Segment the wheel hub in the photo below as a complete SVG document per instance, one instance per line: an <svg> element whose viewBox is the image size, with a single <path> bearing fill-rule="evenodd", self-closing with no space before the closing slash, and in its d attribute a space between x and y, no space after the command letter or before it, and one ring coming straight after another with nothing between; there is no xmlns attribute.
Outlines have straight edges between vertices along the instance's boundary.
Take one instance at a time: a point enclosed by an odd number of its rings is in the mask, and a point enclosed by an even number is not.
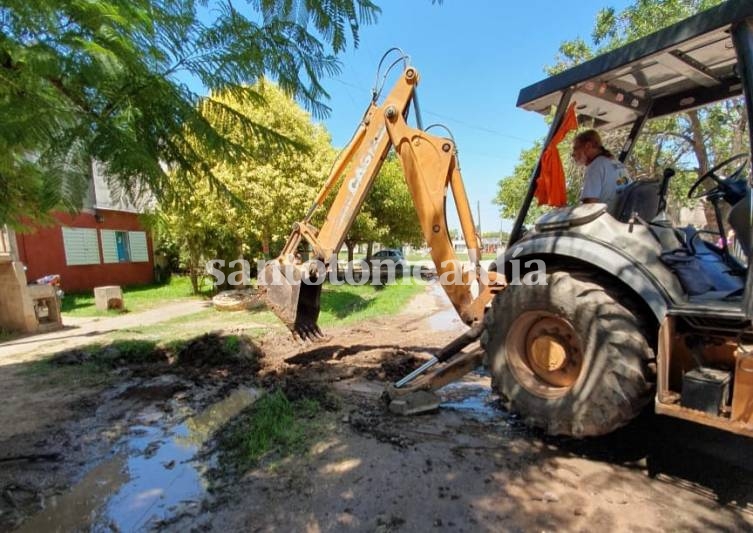
<svg viewBox="0 0 753 533"><path fill-rule="evenodd" d="M583 350L580 336L571 323L564 318L547 311L525 311L514 322L507 337L506 348L508 363L518 382L530 392L544 398L555 398L564 395L577 381L583 366Z"/></svg>
<svg viewBox="0 0 753 533"><path fill-rule="evenodd" d="M538 369L545 372L552 372L560 369L564 367L567 361L567 351L559 339L548 335L544 335L533 340L530 347L529 359L532 365Z"/></svg>
<svg viewBox="0 0 753 533"><path fill-rule="evenodd" d="M549 385L556 387L570 387L575 381L580 373L582 358L582 354L576 332L570 323L556 316L544 316L532 324L526 335L526 356L529 367L537 377Z"/></svg>

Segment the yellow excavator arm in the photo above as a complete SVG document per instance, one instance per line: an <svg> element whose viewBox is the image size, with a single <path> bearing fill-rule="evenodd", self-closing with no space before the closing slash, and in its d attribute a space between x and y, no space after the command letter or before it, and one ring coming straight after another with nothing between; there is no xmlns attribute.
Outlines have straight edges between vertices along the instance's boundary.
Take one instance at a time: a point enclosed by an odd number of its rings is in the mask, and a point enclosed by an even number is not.
<svg viewBox="0 0 753 533"><path fill-rule="evenodd" d="M455 144L451 139L436 136L406 124L411 102L417 108L416 93L419 77L416 68L407 66L389 94L379 103L376 91L351 141L341 153L306 216L295 225L280 255L265 267L260 280L267 302L271 308L295 334L305 339L322 335L317 325L322 277L321 265L329 269L372 186L390 149L394 148L400 162L439 279L448 282L441 284L463 322L472 326L480 323L486 305L496 290L504 286L503 276L491 271L481 277L480 245L460 171ZM452 191L471 265L459 261L454 251L446 221L446 198L448 187ZM316 263L297 264L296 250L303 239L310 244ZM316 212L337 188L336 195L319 229L310 222ZM474 299L471 289L474 280L479 281L479 291Z"/></svg>

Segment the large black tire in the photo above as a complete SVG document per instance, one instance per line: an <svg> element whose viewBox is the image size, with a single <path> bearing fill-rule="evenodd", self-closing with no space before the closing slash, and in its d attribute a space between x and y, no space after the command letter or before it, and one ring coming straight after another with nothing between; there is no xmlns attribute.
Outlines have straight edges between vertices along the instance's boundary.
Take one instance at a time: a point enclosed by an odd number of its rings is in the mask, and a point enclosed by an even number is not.
<svg viewBox="0 0 753 533"><path fill-rule="evenodd" d="M550 434L580 437L604 435L627 423L637 415L651 398L652 386L648 379L648 365L655 357L646 340L639 318L618 302L617 297L598 284L576 278L564 271L547 274L547 285L512 285L497 296L485 317L486 329L480 341L485 348L494 386L510 411L517 413L531 426L541 428Z"/></svg>

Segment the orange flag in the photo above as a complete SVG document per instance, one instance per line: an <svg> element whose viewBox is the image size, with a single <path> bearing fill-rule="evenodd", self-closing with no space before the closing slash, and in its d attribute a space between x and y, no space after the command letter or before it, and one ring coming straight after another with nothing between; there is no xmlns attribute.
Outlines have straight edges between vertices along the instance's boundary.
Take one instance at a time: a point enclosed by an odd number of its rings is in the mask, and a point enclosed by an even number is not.
<svg viewBox="0 0 753 533"><path fill-rule="evenodd" d="M535 195L540 205L563 206L567 204L566 186L565 175L561 159L557 147L560 142L564 139L568 132L577 128L577 118L575 112L575 101L568 108L561 124L542 154L541 161L541 167L537 183Z"/></svg>

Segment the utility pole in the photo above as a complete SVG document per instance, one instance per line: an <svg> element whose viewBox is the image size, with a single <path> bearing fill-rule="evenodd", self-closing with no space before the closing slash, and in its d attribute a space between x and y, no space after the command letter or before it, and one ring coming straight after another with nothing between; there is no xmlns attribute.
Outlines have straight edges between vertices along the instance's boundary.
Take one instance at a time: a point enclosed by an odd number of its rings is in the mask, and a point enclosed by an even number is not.
<svg viewBox="0 0 753 533"><path fill-rule="evenodd" d="M480 206L480 200L477 200L477 216L478 224L477 228L479 236L480 237L481 237L482 231L481 223Z"/></svg>

